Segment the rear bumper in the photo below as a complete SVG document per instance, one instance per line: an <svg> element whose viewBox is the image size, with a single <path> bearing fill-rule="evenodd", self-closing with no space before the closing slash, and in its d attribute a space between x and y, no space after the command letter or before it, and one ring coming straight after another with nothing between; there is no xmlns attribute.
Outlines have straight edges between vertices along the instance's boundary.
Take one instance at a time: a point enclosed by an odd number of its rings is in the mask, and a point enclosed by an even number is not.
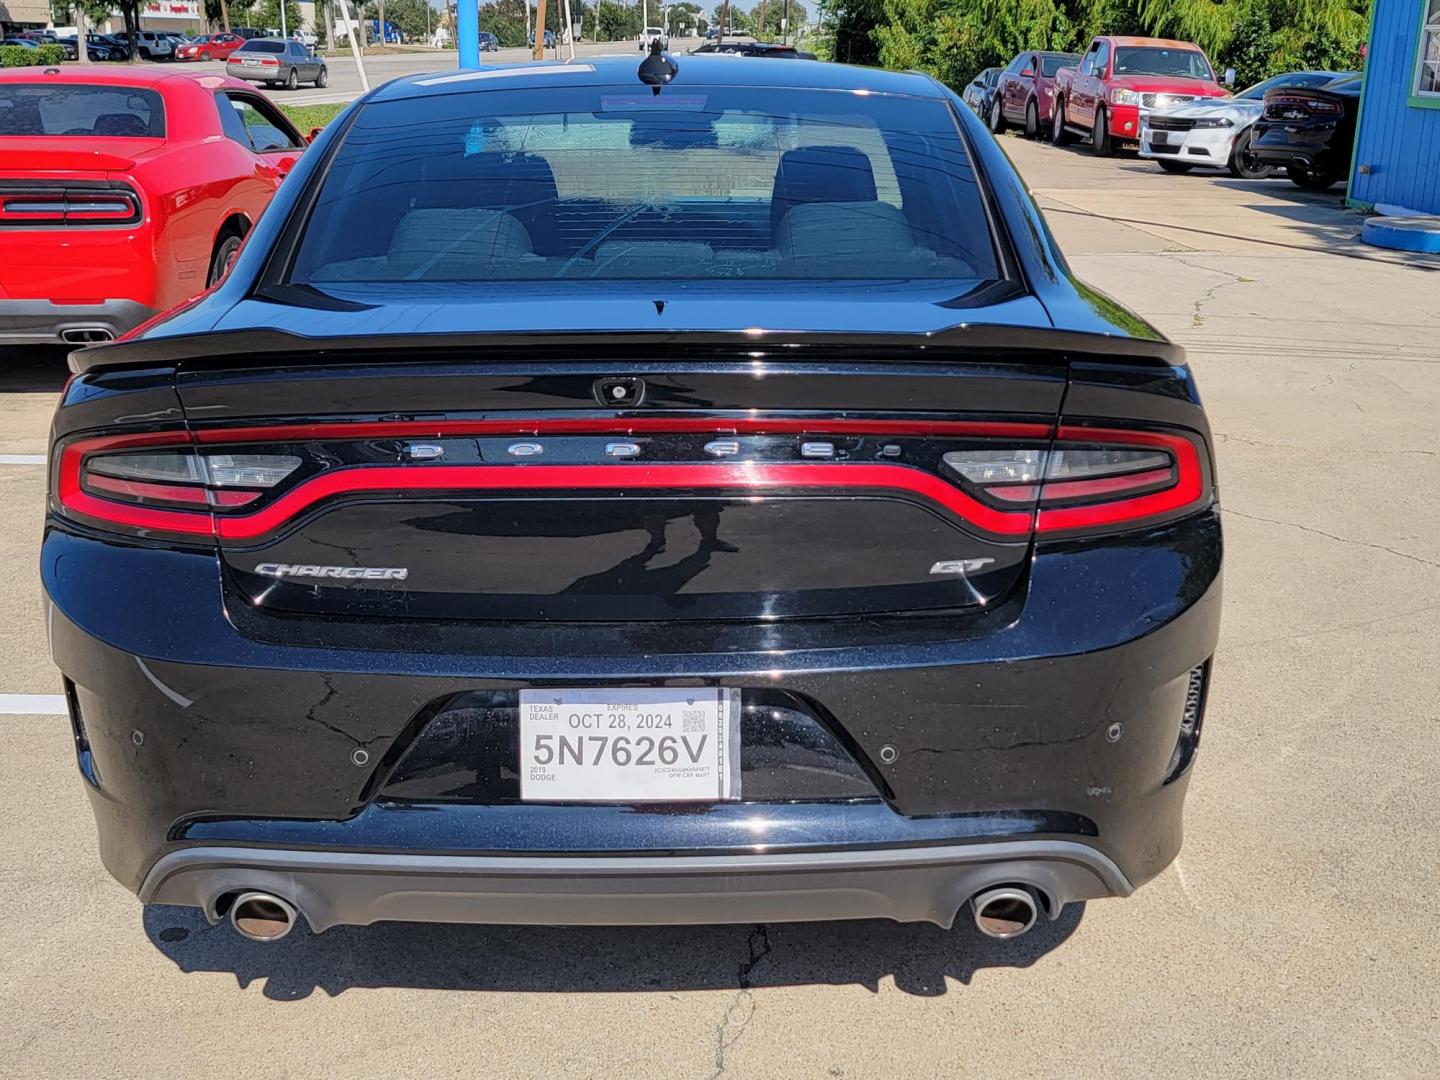
<svg viewBox="0 0 1440 1080"><path fill-rule="evenodd" d="M559 922L878 917L948 922L973 887L1022 880L1052 890L1056 902L1127 893L1159 873L1179 852L1190 758L1175 766L1190 671L1210 660L1219 633L1219 514L1209 511L1126 541L1070 541L1040 548L1023 589L982 616L646 626L359 624L278 616L226 604L215 554L123 545L50 527L41 554L53 654L71 693L80 763L108 870L144 900L206 906L236 883L291 896L315 926L394 917ZM787 694L811 704L876 785L872 797L808 802L803 797L668 808L468 801L448 791L409 800L382 795L394 768L443 704L460 695L562 686L713 686ZM668 910L675 894L696 898L687 915Z"/></svg>
<svg viewBox="0 0 1440 1080"><path fill-rule="evenodd" d="M156 310L136 301L124 299L107 300L102 303L78 305L58 303L45 299L0 299L0 344L85 344L85 340L67 340L67 336L80 332L109 333L109 338L94 336L95 341L117 338L156 314Z"/></svg>
<svg viewBox="0 0 1440 1080"><path fill-rule="evenodd" d="M1019 841L990 844L769 855L604 857L443 856L215 847L181 850L164 857L150 871L138 892L142 902L200 907L212 922L218 921L217 900L244 890L262 890L290 899L316 933L337 925L365 925L381 921L556 925L659 925L881 918L949 926L969 898L986 889L1020 880L1037 887L1045 897L1052 920L1067 902L1130 894L1133 887L1111 860L1084 844L1061 841Z"/></svg>

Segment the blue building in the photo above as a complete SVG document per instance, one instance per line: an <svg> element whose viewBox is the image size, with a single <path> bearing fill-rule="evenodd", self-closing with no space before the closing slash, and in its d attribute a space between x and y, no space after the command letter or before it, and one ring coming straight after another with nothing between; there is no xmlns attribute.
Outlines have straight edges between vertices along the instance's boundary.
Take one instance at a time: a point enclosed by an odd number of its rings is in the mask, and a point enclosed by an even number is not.
<svg viewBox="0 0 1440 1080"><path fill-rule="evenodd" d="M1440 216L1440 0L1375 0L1348 198L1352 205L1368 208L1402 208Z"/></svg>

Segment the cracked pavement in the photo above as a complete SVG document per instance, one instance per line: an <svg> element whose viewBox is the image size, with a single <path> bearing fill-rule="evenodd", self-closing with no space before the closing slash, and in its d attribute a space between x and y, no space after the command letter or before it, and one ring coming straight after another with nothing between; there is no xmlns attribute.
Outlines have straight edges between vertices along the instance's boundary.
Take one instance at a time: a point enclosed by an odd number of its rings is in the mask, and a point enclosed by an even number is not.
<svg viewBox="0 0 1440 1080"><path fill-rule="evenodd" d="M120 1077L917 1077L1433 1077L1440 1054L1440 962L1432 916L1440 886L1440 686L1434 644L1440 635L1440 281L1433 268L1358 245L1359 217L1281 180L1245 183L1214 175L1167 176L1146 163L1030 144L1012 136L1002 141L1036 192L1077 273L1136 309L1187 347L1215 430L1226 524L1226 618L1180 861L1130 899L1076 906L1016 943L988 942L973 931L875 922L640 929L377 926L293 935L272 948L250 946L189 910L140 907L102 871L65 721L55 716L3 717L9 735L0 768L10 807L0 828L0 1071L19 1078ZM0 693L54 693L34 566L43 509L43 467L1 465L0 600L7 652ZM43 454L50 407L64 377L59 356L19 353L0 372L0 453ZM344 724L339 702L298 703L330 721ZM1383 924L1375 919L1379 891L1391 901Z"/></svg>

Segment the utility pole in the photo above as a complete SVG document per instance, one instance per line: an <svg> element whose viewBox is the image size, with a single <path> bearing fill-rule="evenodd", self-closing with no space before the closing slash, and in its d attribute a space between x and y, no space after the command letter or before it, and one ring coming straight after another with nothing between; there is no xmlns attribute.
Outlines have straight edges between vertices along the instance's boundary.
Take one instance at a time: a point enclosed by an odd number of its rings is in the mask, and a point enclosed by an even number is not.
<svg viewBox="0 0 1440 1080"><path fill-rule="evenodd" d="M478 0L456 0L456 20L455 29L458 51L458 66L463 69L480 68L478 4Z"/></svg>
<svg viewBox="0 0 1440 1080"><path fill-rule="evenodd" d="M226 0L220 0L222 19L222 25L225 33L230 33L231 29Z"/></svg>
<svg viewBox="0 0 1440 1080"><path fill-rule="evenodd" d="M790 28L791 0L785 0L784 13L782 20L782 43L788 45L790 41Z"/></svg>
<svg viewBox="0 0 1440 1080"><path fill-rule="evenodd" d="M564 15L566 24L565 33L565 37L569 43L570 60L573 61L576 55L574 35L574 26L571 13L570 0L564 0Z"/></svg>
<svg viewBox="0 0 1440 1080"><path fill-rule="evenodd" d="M758 32L756 36L760 40L765 40L768 36L768 25L766 20L768 12L768 0L762 0L759 15L759 24L757 28Z"/></svg>
<svg viewBox="0 0 1440 1080"><path fill-rule="evenodd" d="M280 34L281 38L288 38L288 30L286 20L286 0L279 0L280 26Z"/></svg>
<svg viewBox="0 0 1440 1080"><path fill-rule="evenodd" d="M383 48L386 44L386 29L384 0L378 0L378 45Z"/></svg>
<svg viewBox="0 0 1440 1080"><path fill-rule="evenodd" d="M532 52L532 59L539 60L544 60L544 34L546 14L546 0L538 0L536 16L535 40Z"/></svg>
<svg viewBox="0 0 1440 1080"><path fill-rule="evenodd" d="M729 0L724 0L720 13L720 25L717 37L717 44L723 43L728 26L729 16Z"/></svg>

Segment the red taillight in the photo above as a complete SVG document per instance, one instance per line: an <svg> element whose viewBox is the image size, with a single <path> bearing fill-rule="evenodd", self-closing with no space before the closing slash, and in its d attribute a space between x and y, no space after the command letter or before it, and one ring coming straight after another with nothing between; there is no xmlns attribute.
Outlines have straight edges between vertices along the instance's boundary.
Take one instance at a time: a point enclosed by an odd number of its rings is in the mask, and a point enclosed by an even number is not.
<svg viewBox="0 0 1440 1080"><path fill-rule="evenodd" d="M1201 457L1194 441L1180 434L1062 426L1050 448L1000 448L945 453L943 462L971 492L1000 505L1037 507L1036 529L1040 533L1112 528L1150 519L1173 516L1199 507L1207 496Z"/></svg>
<svg viewBox="0 0 1440 1080"><path fill-rule="evenodd" d="M0 184L0 227L125 225L140 222L142 214L138 195L128 187L118 186L85 187L73 184L37 182L33 183Z"/></svg>
<svg viewBox="0 0 1440 1080"><path fill-rule="evenodd" d="M1309 116L1335 116L1343 113L1343 107L1340 103L1329 98L1309 95L1292 93L1267 98L1265 102L1265 115L1267 119L1290 120L1302 120Z"/></svg>
<svg viewBox="0 0 1440 1080"><path fill-rule="evenodd" d="M194 450L184 432L80 439L62 451L56 488L59 501L66 513L77 518L145 532L157 531L188 536L211 536L215 532L211 512L225 513L247 506L291 474L302 464L299 458L282 454L202 454Z"/></svg>

